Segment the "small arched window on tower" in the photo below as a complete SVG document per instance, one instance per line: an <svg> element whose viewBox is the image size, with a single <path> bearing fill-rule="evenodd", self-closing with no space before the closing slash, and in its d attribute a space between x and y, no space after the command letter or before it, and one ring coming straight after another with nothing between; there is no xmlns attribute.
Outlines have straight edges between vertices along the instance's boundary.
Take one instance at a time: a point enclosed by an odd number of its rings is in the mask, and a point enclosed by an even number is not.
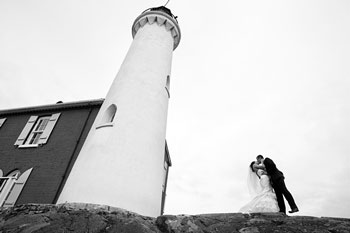
<svg viewBox="0 0 350 233"><path fill-rule="evenodd" d="M168 96L169 99L170 97L170 77L168 74L166 80L166 84L165 88L167 92Z"/></svg>
<svg viewBox="0 0 350 233"><path fill-rule="evenodd" d="M115 117L117 109L116 105L114 103L107 108L103 114L102 118L99 125L96 128L96 129L104 127L112 127L113 125L113 121Z"/></svg>

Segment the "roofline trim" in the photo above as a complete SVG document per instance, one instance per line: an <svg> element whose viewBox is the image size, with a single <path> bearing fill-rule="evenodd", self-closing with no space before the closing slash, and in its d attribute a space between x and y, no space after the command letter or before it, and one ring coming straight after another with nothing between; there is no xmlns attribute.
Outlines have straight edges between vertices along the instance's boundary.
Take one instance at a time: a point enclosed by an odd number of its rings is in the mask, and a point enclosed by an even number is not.
<svg viewBox="0 0 350 233"><path fill-rule="evenodd" d="M104 98L100 98L100 99L89 100L70 102L64 103L60 103L45 105L26 107L20 108L8 109L0 110L0 115L9 115L25 113L33 112L37 112L51 110L67 109L72 108L76 108L92 106L96 106L100 105L104 102Z"/></svg>

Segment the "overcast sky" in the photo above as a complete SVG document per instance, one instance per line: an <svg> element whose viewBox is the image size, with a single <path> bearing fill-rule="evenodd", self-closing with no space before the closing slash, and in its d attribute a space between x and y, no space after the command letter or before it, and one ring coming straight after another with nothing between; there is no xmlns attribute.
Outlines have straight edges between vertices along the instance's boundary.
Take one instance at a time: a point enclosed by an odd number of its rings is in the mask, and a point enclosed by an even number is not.
<svg viewBox="0 0 350 233"><path fill-rule="evenodd" d="M249 163L259 154L272 158L285 175L287 186L293 195L300 210L299 215L350 217L350 141L350 1L321 0L267 1L256 0L248 1L189 1L171 0L168 6L178 18L182 34L182 40L173 55L171 90L168 119L167 138L173 166L170 171L165 214L187 214L235 212L250 200L246 186L246 180ZM131 26L135 18L145 9L163 4L167 1L65 0L56 1L22 0L0 0L0 109L23 107L55 103L60 100L64 102L104 98L123 60L132 41Z"/></svg>

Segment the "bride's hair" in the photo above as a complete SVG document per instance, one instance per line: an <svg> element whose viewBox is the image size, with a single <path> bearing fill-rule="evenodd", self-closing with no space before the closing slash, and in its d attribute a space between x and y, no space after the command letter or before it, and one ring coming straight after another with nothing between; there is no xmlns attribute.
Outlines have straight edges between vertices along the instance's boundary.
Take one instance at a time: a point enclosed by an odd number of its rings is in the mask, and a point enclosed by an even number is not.
<svg viewBox="0 0 350 233"><path fill-rule="evenodd" d="M253 161L252 163L251 161L250 167L253 173L254 172L256 171L254 169L253 166L255 163L255 161Z"/></svg>

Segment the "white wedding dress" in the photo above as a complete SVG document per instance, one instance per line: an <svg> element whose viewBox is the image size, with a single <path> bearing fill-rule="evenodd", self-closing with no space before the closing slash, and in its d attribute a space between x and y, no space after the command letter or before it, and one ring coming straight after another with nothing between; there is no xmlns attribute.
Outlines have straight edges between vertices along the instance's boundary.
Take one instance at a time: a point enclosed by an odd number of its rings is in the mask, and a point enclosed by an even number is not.
<svg viewBox="0 0 350 233"><path fill-rule="evenodd" d="M256 176L256 181L250 183L254 183L258 187L254 187L255 192L256 192L253 199L247 204L240 209L239 212L245 213L266 212L279 212L279 209L276 196L272 187L271 188L270 180L268 176L263 174L263 170L258 170L257 174L260 176L260 180L257 175L253 172L252 171L251 177Z"/></svg>

